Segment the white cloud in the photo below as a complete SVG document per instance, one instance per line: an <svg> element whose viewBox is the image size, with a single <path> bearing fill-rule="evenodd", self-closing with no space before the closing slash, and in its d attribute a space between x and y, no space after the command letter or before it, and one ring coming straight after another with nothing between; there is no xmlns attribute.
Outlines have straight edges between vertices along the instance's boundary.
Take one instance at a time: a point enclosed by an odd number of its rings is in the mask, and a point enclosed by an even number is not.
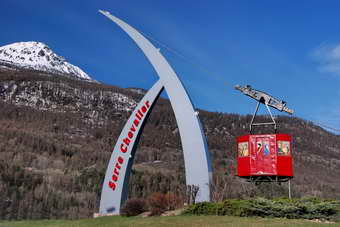
<svg viewBox="0 0 340 227"><path fill-rule="evenodd" d="M332 44L334 45L328 44L323 44L319 46L319 47L312 51L311 55L313 59L315 59L318 63L319 64L318 68L321 72L330 73L338 75L340 75L340 44Z"/></svg>

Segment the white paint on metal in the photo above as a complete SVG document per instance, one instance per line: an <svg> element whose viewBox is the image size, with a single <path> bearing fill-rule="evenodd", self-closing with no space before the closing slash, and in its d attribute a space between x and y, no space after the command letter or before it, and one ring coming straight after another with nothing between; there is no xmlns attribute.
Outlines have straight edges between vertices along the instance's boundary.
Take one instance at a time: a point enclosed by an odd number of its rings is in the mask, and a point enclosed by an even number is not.
<svg viewBox="0 0 340 227"><path fill-rule="evenodd" d="M108 165L103 184L100 205L100 213L105 214L110 213L119 214L122 203L127 199L128 183L135 152L139 137L148 116L163 89L162 81L157 81L149 91L145 95L132 113L124 127L117 141L113 151ZM142 117L138 112L142 109L147 101L150 107L149 107L146 113L144 113ZM129 145L123 142L127 138L130 140ZM108 185L111 183L115 184L114 189ZM127 151L121 152L121 145ZM117 161L121 157L123 161L122 164ZM138 126L133 122L136 120L138 121ZM129 137L129 133L132 134L132 138ZM119 167L116 166L118 162ZM113 177L114 174L117 177ZM138 117L135 115L138 114Z"/></svg>

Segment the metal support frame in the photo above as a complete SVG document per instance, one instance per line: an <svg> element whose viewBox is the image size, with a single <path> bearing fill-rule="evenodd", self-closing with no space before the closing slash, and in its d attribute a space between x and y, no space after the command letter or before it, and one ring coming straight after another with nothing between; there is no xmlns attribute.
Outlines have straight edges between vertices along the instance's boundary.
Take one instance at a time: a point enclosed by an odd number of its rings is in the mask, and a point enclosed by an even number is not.
<svg viewBox="0 0 340 227"><path fill-rule="evenodd" d="M247 178L247 181L252 183L259 184L265 182L275 182L280 184L280 183L289 181L292 177L286 176L251 176Z"/></svg>
<svg viewBox="0 0 340 227"><path fill-rule="evenodd" d="M267 110L269 113L272 120L272 122L255 123L254 122L256 116L260 105L263 102L259 101L258 100L255 111L252 117L250 125L250 133L251 135L253 126L257 126L270 125L274 125L275 134L277 130L277 125L275 120L270 110L269 106L265 103L263 104L266 106Z"/></svg>
<svg viewBox="0 0 340 227"><path fill-rule="evenodd" d="M249 176L251 177L247 178L247 182L249 182L255 184L256 186L261 184L264 183L277 183L278 185L282 185L280 184L283 183L287 182L288 184L288 198L290 199L292 198L291 185L291 180L293 177L274 176L273 176Z"/></svg>
<svg viewBox="0 0 340 227"><path fill-rule="evenodd" d="M288 182L289 198L290 200L292 198L291 193L291 179L289 179Z"/></svg>

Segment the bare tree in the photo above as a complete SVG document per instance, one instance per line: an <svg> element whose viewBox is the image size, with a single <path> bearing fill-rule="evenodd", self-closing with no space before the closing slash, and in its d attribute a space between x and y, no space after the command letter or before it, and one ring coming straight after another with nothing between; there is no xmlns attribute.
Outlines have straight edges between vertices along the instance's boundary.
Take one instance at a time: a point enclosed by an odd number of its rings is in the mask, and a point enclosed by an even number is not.
<svg viewBox="0 0 340 227"><path fill-rule="evenodd" d="M187 185L187 189L186 193L187 191L186 198L187 204L195 204L196 200L199 190L199 186L197 185Z"/></svg>

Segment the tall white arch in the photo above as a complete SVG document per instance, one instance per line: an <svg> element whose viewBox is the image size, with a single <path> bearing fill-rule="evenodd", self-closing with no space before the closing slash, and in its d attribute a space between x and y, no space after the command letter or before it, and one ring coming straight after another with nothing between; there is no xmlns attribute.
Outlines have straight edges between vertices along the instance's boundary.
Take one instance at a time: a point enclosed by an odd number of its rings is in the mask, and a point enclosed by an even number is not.
<svg viewBox="0 0 340 227"><path fill-rule="evenodd" d="M127 186L137 143L148 115L151 111L154 104L163 88L166 90L174 112L179 130L183 149L185 165L186 184L199 186L199 191L197 197L197 201L210 201L210 184L212 173L208 149L205 136L200 121L188 95L177 75L158 49L153 46L148 40L135 29L121 20L115 17L108 12L99 10L101 13L110 19L123 29L135 42L142 50L154 68L160 78L160 80L152 87L139 104L127 122L116 144L109 163L103 185L100 207L100 214L112 213L119 214L121 206L127 197ZM134 125L135 119L139 122L138 126ZM137 115L138 111L142 114ZM130 141L129 143L124 143Z"/></svg>

